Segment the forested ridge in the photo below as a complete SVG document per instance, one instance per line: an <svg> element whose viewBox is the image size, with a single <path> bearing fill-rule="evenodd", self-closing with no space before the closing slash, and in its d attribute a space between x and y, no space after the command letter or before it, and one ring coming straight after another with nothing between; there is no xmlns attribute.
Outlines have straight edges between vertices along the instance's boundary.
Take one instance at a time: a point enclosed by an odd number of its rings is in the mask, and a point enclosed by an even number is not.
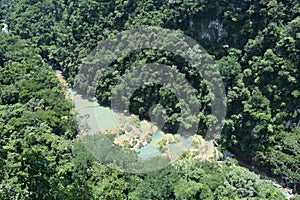
<svg viewBox="0 0 300 200"><path fill-rule="evenodd" d="M157 26L181 31L201 44L215 59L225 85L227 98L227 114L225 124L220 138L216 138L220 151L228 150L271 176L279 179L287 186L299 192L300 176L300 61L300 3L296 0L281 1L277 0L216 1L152 0L115 0L111 1L95 0L70 1L66 0L1 0L0 18L8 24L9 33L0 32L0 132L1 136L0 143L0 199L284 199L281 192L246 169L236 166L234 160L229 160L227 164L220 165L214 162L202 161L187 162L184 156L177 163L159 171L140 175L128 174L108 167L97 162L88 152L76 136L75 123L71 101L64 98L64 87L57 79L52 69L61 70L71 86L76 85L76 78L81 62L98 43L122 31L145 26ZM96 96L100 104L109 106L112 90L117 80L125 71L135 65L155 62L168 65L174 65L183 73L197 91L201 108L199 112L200 123L198 134L204 135L211 116L209 116L209 101L206 96L208 92L201 77L192 70L186 62L169 52L152 49L145 49L122 57L115 61L98 82ZM149 119L148 110L154 102L159 102L169 110L165 132L175 132L178 119L177 98L164 88L154 86L141 88L135 93L130 106L131 112L139 115L141 119ZM81 91L89 93L89 89L87 85L77 85Z"/></svg>

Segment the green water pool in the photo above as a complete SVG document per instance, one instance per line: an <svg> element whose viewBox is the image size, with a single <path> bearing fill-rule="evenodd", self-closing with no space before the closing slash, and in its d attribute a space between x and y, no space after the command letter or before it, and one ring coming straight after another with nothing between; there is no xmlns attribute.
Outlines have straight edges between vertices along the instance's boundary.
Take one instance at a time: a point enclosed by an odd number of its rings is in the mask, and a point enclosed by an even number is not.
<svg viewBox="0 0 300 200"><path fill-rule="evenodd" d="M85 130L86 134L94 134L98 132L116 128L118 127L118 121L115 113L111 109L101 106L97 103L96 99L87 99L83 98L79 95L77 95L74 91L70 90L70 96L73 100L73 104L76 111L79 115L79 120L88 128ZM158 149L154 147L154 144L157 144L160 139L164 137L164 134L161 132L157 132L151 136L152 138L151 142L148 145L135 151L139 152L139 156L143 159L147 159L163 155ZM181 141L176 143L170 143L168 146L173 153L178 155L184 151L192 148L192 137L187 137L181 136Z"/></svg>
<svg viewBox="0 0 300 200"><path fill-rule="evenodd" d="M158 140L159 140L164 137L164 134L160 132L158 132L152 135L152 140L148 145L137 150L138 153L139 151L139 156L144 159L148 159L157 156L161 156L162 154L159 150L154 147L154 143Z"/></svg>

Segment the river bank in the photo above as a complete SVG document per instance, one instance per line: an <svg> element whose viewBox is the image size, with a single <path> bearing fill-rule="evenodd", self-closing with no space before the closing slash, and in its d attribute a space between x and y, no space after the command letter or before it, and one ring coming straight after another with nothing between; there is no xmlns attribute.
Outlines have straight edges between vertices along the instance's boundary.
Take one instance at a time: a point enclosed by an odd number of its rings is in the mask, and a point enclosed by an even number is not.
<svg viewBox="0 0 300 200"><path fill-rule="evenodd" d="M235 158L238 162L238 165L245 168L259 176L259 178L267 182L272 183L273 186L281 190L281 191L287 199L289 199L295 196L293 193L293 190L289 188L282 186L285 184L281 183L280 184L280 180L276 180L275 178L269 177L266 173L259 169L255 167L249 163L245 161L240 158L235 156Z"/></svg>

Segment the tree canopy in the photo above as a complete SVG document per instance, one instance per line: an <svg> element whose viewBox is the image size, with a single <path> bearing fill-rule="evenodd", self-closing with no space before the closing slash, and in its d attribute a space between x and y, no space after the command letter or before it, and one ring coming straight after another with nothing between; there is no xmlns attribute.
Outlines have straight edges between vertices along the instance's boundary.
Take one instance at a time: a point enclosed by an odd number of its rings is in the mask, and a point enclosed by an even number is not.
<svg viewBox="0 0 300 200"><path fill-rule="evenodd" d="M155 26L180 31L200 43L215 60L226 88L227 104L227 115L221 137L216 139L220 150L230 150L238 157L261 169L269 175L281 180L288 186L299 192L300 174L300 88L300 16L300 3L296 0L213 1L157 0L77 0L73 1L59 0L0 0L0 22L8 25L9 33L0 31L0 170L0 199L204 199L284 199L281 193L270 184L265 183L252 173L234 165L219 165L214 162L197 161L190 163L179 162L161 171L140 175L127 174L98 163L88 152L77 136L71 100L65 99L64 93L65 87L57 79L52 69L61 70L71 87L76 86L76 77L83 60L98 43L122 31L147 26ZM195 101L200 108L199 114L191 117L190 121L200 120L197 133L204 136L212 118L209 92L204 80L183 58L170 52L154 49L145 49L124 55L113 62L97 81L96 96L101 105L110 106L110 97L120 76L136 66L154 62L174 67L183 74L196 91L197 97ZM172 133L177 131L180 120L180 107L183 103L168 89L159 85L148 86L144 85L133 94L130 104L130 112L136 114L142 119L150 120L149 111L154 104L162 104L167 111L164 131ZM82 92L90 93L88 85L80 85Z"/></svg>

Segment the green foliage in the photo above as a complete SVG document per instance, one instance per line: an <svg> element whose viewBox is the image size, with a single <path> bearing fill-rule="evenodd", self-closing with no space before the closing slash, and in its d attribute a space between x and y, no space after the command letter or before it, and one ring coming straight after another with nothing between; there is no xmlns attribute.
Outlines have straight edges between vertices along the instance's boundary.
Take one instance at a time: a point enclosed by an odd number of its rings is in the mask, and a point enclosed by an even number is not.
<svg viewBox="0 0 300 200"><path fill-rule="evenodd" d="M229 149L239 156L257 166L266 168L269 174L284 180L286 184L293 185L300 182L299 167L299 123L300 37L299 2L295 0L281 1L276 0L266 1L196 1L174 0L167 1L141 0L116 0L110 1L100 0L70 1L56 0L34 1L0 0L0 19L9 25L9 34L0 33L0 181L0 199L156 199L283 199L281 193L269 184L265 184L250 172L234 166L219 166L204 162L175 165L156 173L141 175L128 175L98 164L80 141L75 140L72 154L73 139L76 133L72 119L71 102L64 98L63 89L50 68L62 70L72 86L82 60L99 42L121 31L149 25L179 30L195 39L214 56L226 87L228 113L220 142L223 149ZM198 97L197 102L200 106L199 115L190 117L190 122L184 125L189 128L195 119L200 119L198 134L204 134L210 120L210 102L207 87L200 75L178 56L168 52L149 49L124 55L116 60L98 81L96 96L102 105L109 105L114 86L125 71L139 65L154 62L176 67L195 89ZM149 119L148 112L152 105L159 103L168 111L164 131L175 132L181 119L179 106L183 105L170 90L156 85L142 87L133 94L130 111L143 119ZM86 93L93 93L89 85L82 84L79 89Z"/></svg>
<svg viewBox="0 0 300 200"><path fill-rule="evenodd" d="M179 180L176 185L174 189L174 194L175 192L176 199L183 199L181 200L188 199L195 199L197 196L197 192L198 194L200 190L203 185L196 182L195 181Z"/></svg>
<svg viewBox="0 0 300 200"><path fill-rule="evenodd" d="M92 170L92 177L89 179L88 184L92 189L92 194L91 199L126 199L126 192L128 185L128 184L124 179L121 173L110 168L106 166L100 165L94 165L93 169Z"/></svg>
<svg viewBox="0 0 300 200"><path fill-rule="evenodd" d="M179 179L178 173L173 167L169 166L161 170L152 172L149 173L141 176L140 179L139 183L131 194L129 194L130 199L174 199L174 188L176 184L176 183ZM129 183L132 184L134 183Z"/></svg>
<svg viewBox="0 0 300 200"><path fill-rule="evenodd" d="M8 78L4 78L1 84L0 94L1 148L1 196L5 199L48 199L56 196L56 198L63 198L67 197L66 188L72 181L64 171L70 168L68 163L71 157L71 143L69 139L74 137L74 126L71 120L72 116L70 112L71 103L65 99L61 90L62 87L49 67L45 65L35 50L30 44L16 38L0 33L1 41L1 46L4 63L0 67L2 76L9 74ZM61 116L67 116L70 118L62 121Z"/></svg>

